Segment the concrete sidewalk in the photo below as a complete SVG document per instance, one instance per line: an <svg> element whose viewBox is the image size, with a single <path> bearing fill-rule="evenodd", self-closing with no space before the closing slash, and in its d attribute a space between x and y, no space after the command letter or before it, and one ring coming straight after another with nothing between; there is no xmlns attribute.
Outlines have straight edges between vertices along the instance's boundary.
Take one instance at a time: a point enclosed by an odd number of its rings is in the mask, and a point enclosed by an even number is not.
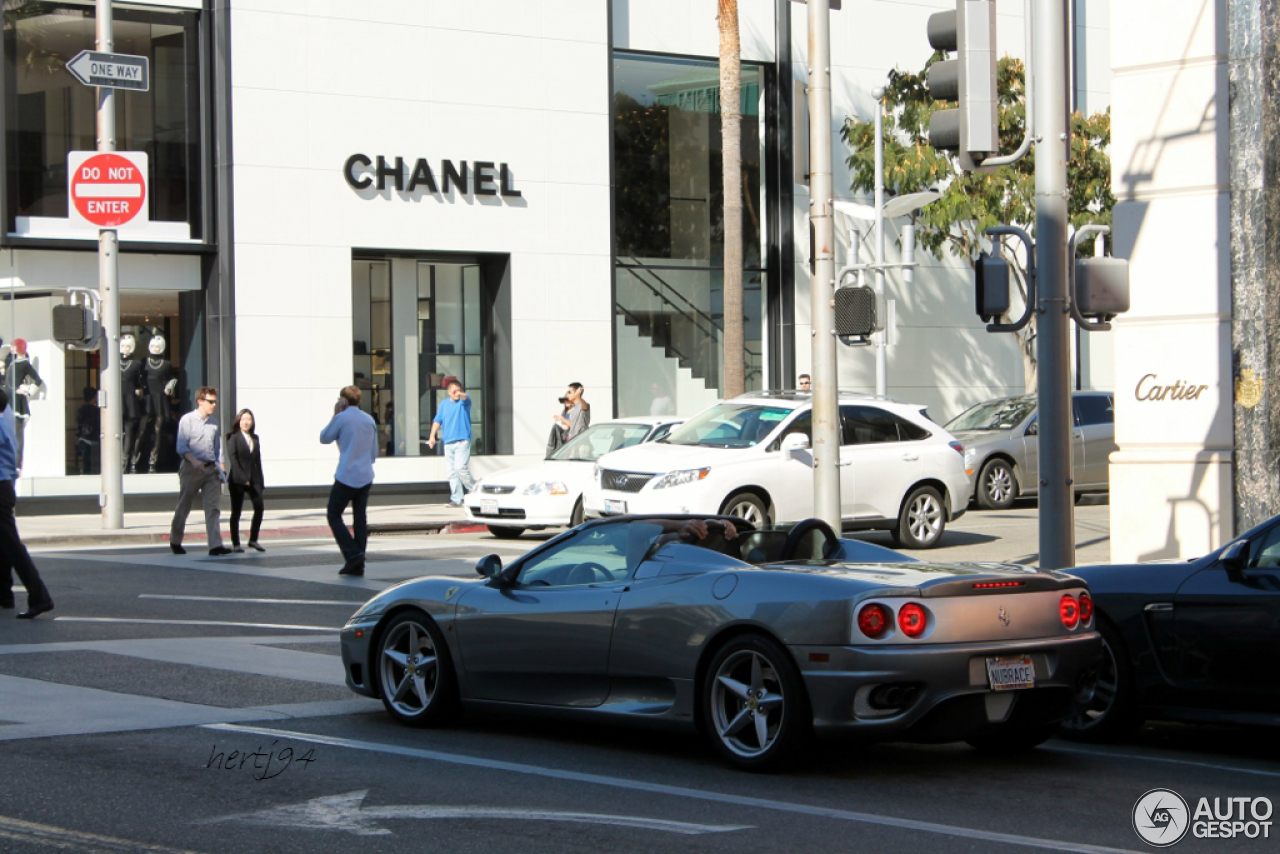
<svg viewBox="0 0 1280 854"><path fill-rule="evenodd" d="M24 515L19 500L17 511L18 527L25 544L33 548L68 547L102 545L162 545L168 543L172 512L127 513L122 530L105 530L100 515ZM445 504L427 504L368 506L368 517L371 534L412 533L460 533L485 531L484 526L467 521L462 509ZM268 501L259 538L263 543L284 538L326 538L332 536L327 524L325 507L273 510ZM195 506L188 519L183 542L185 546L197 549L207 546L203 511ZM230 546L229 514L224 510L221 517L224 545ZM241 544L247 543L251 511L241 517Z"/></svg>

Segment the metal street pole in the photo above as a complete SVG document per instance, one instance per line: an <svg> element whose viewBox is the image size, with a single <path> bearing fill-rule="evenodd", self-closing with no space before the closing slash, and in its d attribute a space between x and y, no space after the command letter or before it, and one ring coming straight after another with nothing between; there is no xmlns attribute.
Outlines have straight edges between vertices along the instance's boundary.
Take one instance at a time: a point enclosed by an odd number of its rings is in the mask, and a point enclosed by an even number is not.
<svg viewBox="0 0 1280 854"><path fill-rule="evenodd" d="M808 31L811 201L810 219L814 234L813 276L811 283L811 306L813 385L812 398L812 444L814 475L814 515L829 523L837 532L842 528L839 469L839 417L837 355L833 299L835 286L831 108L829 0L807 0Z"/></svg>
<svg viewBox="0 0 1280 854"><path fill-rule="evenodd" d="M1034 48L1035 127L1040 138L1036 146L1035 173L1036 223L1035 237L1039 300L1037 315L1039 442L1039 513L1040 565L1051 570L1075 566L1072 464L1072 415L1070 391L1070 310L1067 280L1067 164L1069 151L1066 60L1067 13L1065 0L1039 0L1034 18Z"/></svg>
<svg viewBox="0 0 1280 854"><path fill-rule="evenodd" d="M874 125L875 142L874 149L875 180L874 184L875 228L875 289L878 304L887 308L885 301L886 288L884 262L884 199L885 193L884 176L883 109L884 88L876 88L873 92L876 102ZM886 347L889 331L887 327L876 334L875 354L876 382L876 395L887 396L887 356Z"/></svg>
<svg viewBox="0 0 1280 854"><path fill-rule="evenodd" d="M121 375L118 364L120 333L120 309L118 279L118 237L116 229L99 229L99 280L104 334L100 352L101 464L101 497L103 528L117 531L124 527ZM97 123L97 152L115 151L116 124L114 107L115 89L111 87L97 87L98 102ZM97 36L97 51L109 53L114 51L111 0L96 0Z"/></svg>

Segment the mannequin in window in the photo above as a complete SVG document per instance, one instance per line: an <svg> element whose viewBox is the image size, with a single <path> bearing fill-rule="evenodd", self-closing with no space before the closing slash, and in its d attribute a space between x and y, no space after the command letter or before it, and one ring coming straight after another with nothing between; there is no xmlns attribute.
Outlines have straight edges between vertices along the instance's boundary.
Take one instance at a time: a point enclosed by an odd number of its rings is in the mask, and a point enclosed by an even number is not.
<svg viewBox="0 0 1280 854"><path fill-rule="evenodd" d="M27 342L20 338L15 338L12 343L12 349L6 361L5 384L10 391L14 411L17 452L17 465L20 470L23 464L24 438L27 423L31 416L29 402L31 397L39 394L43 382L29 358L27 351Z"/></svg>
<svg viewBox="0 0 1280 854"><path fill-rule="evenodd" d="M164 355L166 348L166 339L158 333L151 338L148 346L149 354L144 367L147 408L146 413L146 424L154 429L148 469L148 473L156 473L158 457L165 427L172 418L171 399L178 382L176 369Z"/></svg>
<svg viewBox="0 0 1280 854"><path fill-rule="evenodd" d="M141 423L144 416L144 397L146 390L144 379L144 363L133 356L136 346L136 340L133 334L125 333L120 338L120 354L122 413L122 461L130 473L136 473L141 449Z"/></svg>

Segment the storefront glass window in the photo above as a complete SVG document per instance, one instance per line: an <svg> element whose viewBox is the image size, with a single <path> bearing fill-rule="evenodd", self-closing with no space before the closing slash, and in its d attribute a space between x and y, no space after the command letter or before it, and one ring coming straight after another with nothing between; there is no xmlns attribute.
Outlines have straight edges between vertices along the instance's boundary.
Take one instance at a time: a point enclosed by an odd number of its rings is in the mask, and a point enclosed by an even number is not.
<svg viewBox="0 0 1280 854"><path fill-rule="evenodd" d="M154 473L177 472L179 461L176 452L176 428L178 419L190 408L189 397L202 382L200 377L187 377L190 353L204 350L199 336L186 341L198 324L182 322L184 295L176 291L123 291L121 297L121 337L131 352L111 361L122 370L122 454L126 473ZM101 353L65 349L62 388L58 390L63 400L65 432L66 474L99 474L102 468L97 394L101 386Z"/></svg>
<svg viewBox="0 0 1280 854"><path fill-rule="evenodd" d="M419 456L443 453L439 443L434 451L426 446L438 405L447 398L446 384L451 377L461 381L471 400L473 453L490 453L485 414L487 392L484 328L483 282L480 265L467 261L431 261L412 259L378 259L353 261L353 354L354 384L362 389L362 407L373 416L380 429L383 456Z"/></svg>
<svg viewBox="0 0 1280 854"><path fill-rule="evenodd" d="M68 215L67 153L96 150L96 90L78 82L64 66L81 50L95 50L95 10L92 1L3 0L7 152L9 231L30 236L70 236L58 222ZM200 213L199 146L200 127L196 12L118 5L113 10L115 52L149 57L152 87L147 91L119 90L116 97L117 149L148 153L150 238L197 240L203 236Z"/></svg>
<svg viewBox="0 0 1280 854"><path fill-rule="evenodd" d="M714 400L723 384L723 271L724 247L722 159L719 71L713 60L614 54L615 269L618 360L615 375L619 415L687 414ZM762 250L765 206L761 188L763 76L762 68L743 62L741 112L745 331L748 388L760 388L763 380L763 323L766 273Z"/></svg>

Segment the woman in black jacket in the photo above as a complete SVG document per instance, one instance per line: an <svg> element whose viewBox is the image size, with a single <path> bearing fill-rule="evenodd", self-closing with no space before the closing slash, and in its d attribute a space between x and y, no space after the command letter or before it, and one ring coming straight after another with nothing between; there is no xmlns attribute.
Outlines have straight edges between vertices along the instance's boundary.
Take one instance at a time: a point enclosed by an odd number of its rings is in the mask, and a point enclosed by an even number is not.
<svg viewBox="0 0 1280 854"><path fill-rule="evenodd" d="M239 539L239 523L244 500L247 494L252 503L253 513L248 547L260 552L266 551L258 542L264 510L263 496L264 480L261 458L260 442L255 432L255 421L252 411L243 408L237 415L234 428L226 437L223 450L224 462L231 499L231 508L230 526L233 551L243 552Z"/></svg>

